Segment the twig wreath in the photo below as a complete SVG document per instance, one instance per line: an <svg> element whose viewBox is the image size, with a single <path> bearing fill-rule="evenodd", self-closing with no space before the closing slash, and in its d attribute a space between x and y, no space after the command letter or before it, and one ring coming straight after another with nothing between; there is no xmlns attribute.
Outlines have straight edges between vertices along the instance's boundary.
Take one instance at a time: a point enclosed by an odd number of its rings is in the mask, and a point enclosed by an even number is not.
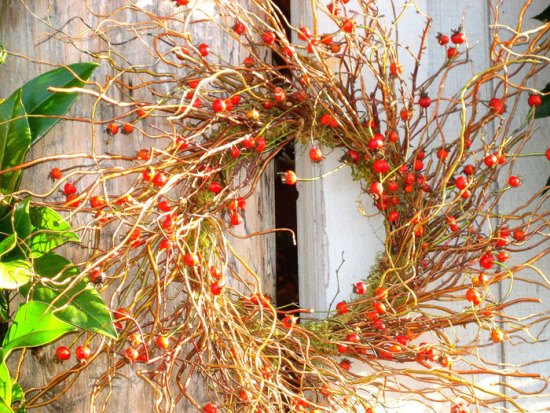
<svg viewBox="0 0 550 413"><path fill-rule="evenodd" d="M544 376L491 366L477 355L477 346L498 343L548 322L548 312L517 318L512 309L518 304L537 301L538 297L496 298L494 287L521 289L522 282L537 283L546 290L550 284L536 264L547 253L548 215L544 188L527 199L517 199L516 210L500 213L496 207L502 196L522 183L513 165L521 156L545 156L545 148L535 155L521 152L533 133L536 109L544 96L531 87L530 80L548 65L548 23L524 32L521 15L515 27L493 26L489 66L473 77L455 96L445 96L444 81L468 61L468 37L462 29L438 37L446 63L424 81L418 75L432 20L426 15L419 50L406 49L397 41L401 14L415 3L394 7L395 16L380 20L376 1L359 0L353 8L345 0L315 4L314 17L323 14L333 20L334 32L322 33L317 25L294 28L271 0L253 0L250 9L235 1L217 0L215 13L201 20L224 32L228 42L238 42L247 57L236 65L224 61L206 44L188 34L195 21L193 0L167 1L166 14L156 15L132 1L103 17L88 3L89 13L101 22L76 36L59 29L51 36L77 45L82 38L96 38L109 49L86 52L90 58L112 68L112 76L104 81L88 81L85 86L48 88L59 95L77 92L95 97L93 113L85 121L93 126L92 143L106 133L140 135L144 148L134 155L94 152L80 156L82 166L63 169L64 154L32 160L19 169L51 163L52 189L43 195L24 188L8 196L57 211L71 222L86 220L78 232L88 256L78 264L64 262L48 275L35 275L24 291L29 300L40 285L59 284L67 294L82 279L94 285L103 297L110 291L114 331L104 335L81 331L77 338L79 363L53 378L49 384L26 392L27 408L51 402L51 389L58 393L101 354L107 354L108 367L92 389L92 403L111 391L110 384L118 370L129 363L139 366L139 375L153 387L158 411L173 411L183 397L205 412L242 412L327 411L372 412L383 404L386 390L416 396L416 400L439 401L456 413L496 407L504 399L513 411L524 411L518 398L478 384L474 376L491 374L539 380L544 394ZM243 262L244 274L228 264L237 258L228 237L246 219L246 203L268 165L281 150L296 143L309 145L311 162L322 162L327 147L343 153L342 161L372 199L385 224L386 239L375 266L355 286L355 294L325 319L307 318L312 309L290 310L278 307L263 292L259 275ZM163 69L132 65L123 55L126 47L139 48ZM477 342L457 342L448 331L467 324L478 327ZM206 405L189 392L188 383L196 374L203 378L210 400ZM413 73L404 73L398 56L406 52L416 61ZM507 265L511 254L526 250L535 251L523 263ZM520 127L511 122L528 100L531 109ZM304 178L291 171L278 171L286 184L292 185ZM97 117L97 108L110 106L115 115L110 119ZM535 280L520 276L527 267L541 276ZM460 132L449 133L448 123L460 122ZM279 56L281 64L274 65L265 53ZM57 313L71 303L71 299L55 306ZM72 349L64 348L57 356L63 360ZM135 23L126 20L127 13L139 16ZM114 41L122 31L130 41ZM363 373L354 372L351 366L366 366ZM136 90L149 98L134 100ZM489 84L494 96L485 97Z"/></svg>

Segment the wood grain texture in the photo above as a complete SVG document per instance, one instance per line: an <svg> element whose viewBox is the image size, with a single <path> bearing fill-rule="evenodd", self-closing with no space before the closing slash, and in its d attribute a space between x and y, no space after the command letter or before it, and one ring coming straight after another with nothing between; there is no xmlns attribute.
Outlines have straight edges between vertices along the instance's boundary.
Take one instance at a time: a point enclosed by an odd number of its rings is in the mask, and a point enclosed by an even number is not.
<svg viewBox="0 0 550 413"><path fill-rule="evenodd" d="M56 37L61 37L66 33L86 35L89 28L97 25L99 18L89 14L89 6L106 17L122 4L123 0L104 2L69 2L43 0L29 1L0 1L0 43L16 55L10 56L4 66L0 66L0 97L5 98L18 86L53 67L48 63L63 64L90 60L89 56L78 51L76 47L50 37L54 27L61 30ZM145 145L150 145L139 131L131 135L112 137L102 132L102 127L92 128L88 123L62 122L29 152L28 159L47 155L76 153L90 151L93 139L96 153L109 152L133 155ZM140 413L153 412L154 394L134 372L142 367L134 367L127 366L113 378L111 392L105 401L105 412L119 411ZM271 234L240 240L234 239L235 247L244 260L249 263L262 280L264 293L274 295L275 237ZM248 200L243 235L274 228L273 166L268 166L253 196ZM39 412L76 413L100 410L101 406L90 406L89 395L95 379L105 370L105 360L97 360L92 366L84 371L69 391L52 404L39 408ZM24 389L45 384L66 367L53 362L54 345L37 352L28 353L22 367L24 374L19 379ZM220 30L205 23L189 26L195 42L205 41L223 58L234 63L241 62L245 51ZM132 36L127 32L121 31L114 34L114 40L129 42L124 51L130 65L149 64L152 59L144 50L140 39L129 40ZM22 186L38 193L45 193L52 186L46 177L52 165L39 166L25 174ZM176 10L171 1L141 1L145 9L160 14L172 14ZM90 118L92 99L80 98L70 113L74 117ZM84 37L74 45L83 50L107 51L110 45L97 39L89 40ZM104 63L94 74L93 80L103 84L114 73ZM201 403L206 393L200 378L196 378L191 391ZM113 87L111 97L115 99L142 99L147 95L137 90L132 96L124 96ZM134 15L131 10L120 10L115 17L119 20L135 21L144 17ZM89 251L79 247L72 247L67 253L75 260L85 259ZM99 110L95 115L96 120L104 120L116 115L112 108L106 107ZM184 402L174 411L181 412L194 411L191 406ZM124 188L110 187L112 193L120 192ZM160 71L167 68L156 64L155 69ZM250 1L242 0L243 4L250 6ZM70 344L70 338L59 343ZM68 161L63 167L71 166ZM56 198L62 200L62 193Z"/></svg>

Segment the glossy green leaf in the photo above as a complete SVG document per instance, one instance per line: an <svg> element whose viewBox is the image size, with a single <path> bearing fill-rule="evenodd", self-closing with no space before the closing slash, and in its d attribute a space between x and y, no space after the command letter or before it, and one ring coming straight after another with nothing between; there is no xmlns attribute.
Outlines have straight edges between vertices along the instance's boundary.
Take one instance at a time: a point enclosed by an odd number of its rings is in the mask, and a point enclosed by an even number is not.
<svg viewBox="0 0 550 413"><path fill-rule="evenodd" d="M28 82L20 90L23 104L29 116L29 123L33 143L43 137L60 119L59 117L65 114L74 102L77 96L77 93L57 93L49 92L47 88L54 87L63 88L82 87L87 79L88 80L98 64L89 62L73 64L65 67L52 70L37 77Z"/></svg>
<svg viewBox="0 0 550 413"><path fill-rule="evenodd" d="M533 18L543 22L547 22L550 21L550 6L547 6L545 10L536 16Z"/></svg>
<svg viewBox="0 0 550 413"><path fill-rule="evenodd" d="M18 410L17 408L17 413L22 413L26 412L25 401L25 396L22 388L19 384L14 382L12 386L12 404L14 404L18 403L19 405Z"/></svg>
<svg viewBox="0 0 550 413"><path fill-rule="evenodd" d="M79 237L72 231L72 227L58 214L52 209L45 207L31 207L29 212L30 214L30 221L34 228L33 234L26 243L32 252L32 257L36 258L51 251L57 247L68 242L80 242Z"/></svg>
<svg viewBox="0 0 550 413"><path fill-rule="evenodd" d="M12 408L8 406L4 400L0 399L0 413L14 413Z"/></svg>
<svg viewBox="0 0 550 413"><path fill-rule="evenodd" d="M31 233L32 227L30 217L30 212L29 208L30 198L28 197L23 200L23 201L18 203L15 208L13 226L16 232L18 237L21 239L27 238Z"/></svg>
<svg viewBox="0 0 550 413"><path fill-rule="evenodd" d="M11 351L18 348L41 346L52 342L70 332L76 331L76 328L60 320L54 316L49 308L48 304L34 301L28 301L20 306L8 331L3 343L4 351L4 358L6 358Z"/></svg>
<svg viewBox="0 0 550 413"><path fill-rule="evenodd" d="M33 274L32 267L30 263L22 259L14 259L9 261L0 261L0 289L16 289L29 282Z"/></svg>
<svg viewBox="0 0 550 413"><path fill-rule="evenodd" d="M9 370L5 362L3 357L0 360L0 400L4 402L8 407L11 405L12 397L12 380L10 376ZM2 408L0 406L0 412L3 412ZM3 356L1 351L0 352L0 356Z"/></svg>
<svg viewBox="0 0 550 413"><path fill-rule="evenodd" d="M4 256L6 254L11 251L16 247L17 243L17 237L15 233L11 233L8 237L3 239L0 243L0 257Z"/></svg>
<svg viewBox="0 0 550 413"><path fill-rule="evenodd" d="M546 94L541 96L542 102L535 110L535 118L542 118L550 116L550 84L549 82L541 92Z"/></svg>
<svg viewBox="0 0 550 413"><path fill-rule="evenodd" d="M47 303L52 303L55 299L54 308L54 315L61 320L79 328L99 333L112 338L117 338L117 334L111 317L111 313L97 291L84 280L71 287L57 285L62 281L67 280L78 274L78 269L72 266L71 262L61 256L52 253L46 254L35 260L34 267L36 272L42 276L50 278L56 276L56 285L47 283L34 285L30 293L31 300ZM23 295L29 294L29 286L25 285L20 289Z"/></svg>
<svg viewBox="0 0 550 413"><path fill-rule="evenodd" d="M21 90L0 104L0 164L2 171L19 165L23 162L31 142L31 133L27 118L27 114L21 100ZM17 189L20 179L21 171L0 174L0 190L4 193L12 193Z"/></svg>

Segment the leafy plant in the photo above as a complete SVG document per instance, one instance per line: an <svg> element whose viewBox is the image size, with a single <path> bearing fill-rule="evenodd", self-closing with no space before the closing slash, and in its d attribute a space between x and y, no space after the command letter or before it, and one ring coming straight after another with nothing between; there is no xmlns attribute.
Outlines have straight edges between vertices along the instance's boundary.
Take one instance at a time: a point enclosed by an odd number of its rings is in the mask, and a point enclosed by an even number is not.
<svg viewBox="0 0 550 413"><path fill-rule="evenodd" d="M116 334L109 312L96 290L88 285L84 280L73 283L80 271L70 261L52 251L58 247L69 242L78 242L79 238L68 223L55 211L47 207L32 206L29 197L18 201L8 195L0 207L0 325L0 412L12 412L12 404L17 402L20 411L24 411L24 399L21 387L12 380L5 362L10 353L17 349L46 345L68 333L83 329L93 331L115 338ZM11 194L18 190L22 172L15 167L23 163L29 148L46 134L69 109L76 99L76 93L51 93L49 87L81 87L98 65L94 63L78 63L50 71L28 82L0 104L0 191L4 194ZM9 309L10 293L19 291L27 300L19 306L12 320ZM31 288L31 284L35 276L41 277L41 282ZM63 288L64 281L72 287Z"/></svg>

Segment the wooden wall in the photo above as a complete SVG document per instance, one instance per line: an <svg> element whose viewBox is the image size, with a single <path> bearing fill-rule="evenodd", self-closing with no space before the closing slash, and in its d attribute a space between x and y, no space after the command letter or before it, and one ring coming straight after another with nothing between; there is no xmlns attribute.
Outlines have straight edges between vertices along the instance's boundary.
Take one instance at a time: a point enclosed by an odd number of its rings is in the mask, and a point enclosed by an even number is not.
<svg viewBox="0 0 550 413"><path fill-rule="evenodd" d="M103 16L108 16L125 2L121 0L113 1L78 1L36 0L30 1L11 0L0 2L0 43L13 53L4 66L0 66L0 97L4 98L24 82L53 67L45 63L66 64L92 59L77 49L100 51L108 51L108 45L96 38L87 40L89 27L95 27ZM85 123L62 122L29 152L28 159L48 155L90 151L93 137L97 154L103 151L133 155L148 142L138 133L127 136L111 137ZM153 411L153 395L144 382L135 375L128 365L113 382L113 386L105 411L114 412L144 413ZM262 278L265 293L274 295L275 267L274 235L264 235L246 240L235 240L237 251ZM241 235L274 228L273 170L268 168L255 194L248 200L244 227L238 231ZM39 412L74 413L90 411L89 395L95 378L106 369L104 364L96 363L80 376L74 386L53 404L40 408ZM19 378L24 389L43 384L65 368L53 361L55 346L49 346L42 351L27 355L23 370L25 375ZM234 63L242 61L245 53L215 27L200 24L190 26L194 41L208 43L211 49ZM25 175L22 186L38 193L48 191L52 184L47 178L50 166L37 167ZM123 50L131 64L149 63L151 59L143 50L139 41L132 41ZM136 1L146 10L161 15L173 14L177 10L170 0L150 1ZM72 110L71 115L89 119L92 101L80 98ZM92 80L102 83L113 73L105 63L95 73ZM116 19L131 22L144 17L123 9L116 14ZM74 45L61 41L65 33L80 34L83 38ZM97 113L97 119L106 119L114 115L110 107ZM75 246L70 253L81 259L87 251ZM133 34L121 32L114 37L119 41L129 40ZM175 411L192 411L191 407L184 402ZM214 10L210 1L203 1L203 6L209 11ZM201 393L201 385L199 380L191 393ZM97 17L90 14L90 8L97 12ZM111 91L115 99L124 98ZM196 15L197 20L205 15ZM55 31L57 39L51 36ZM158 64L155 69L163 69ZM141 368L137 364L133 370Z"/></svg>

